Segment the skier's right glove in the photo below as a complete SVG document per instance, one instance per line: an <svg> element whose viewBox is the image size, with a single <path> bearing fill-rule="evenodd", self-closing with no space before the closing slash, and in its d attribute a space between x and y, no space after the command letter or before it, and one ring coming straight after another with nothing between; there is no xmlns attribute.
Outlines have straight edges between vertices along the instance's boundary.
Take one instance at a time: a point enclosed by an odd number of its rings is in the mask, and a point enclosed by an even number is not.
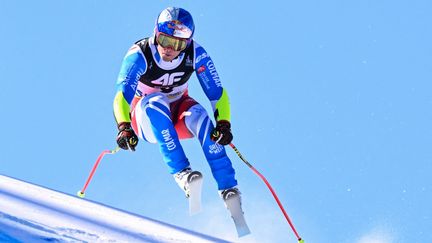
<svg viewBox="0 0 432 243"><path fill-rule="evenodd" d="M128 150L129 148L133 151L135 151L135 147L137 146L138 142L138 138L134 131L133 130L130 122L121 122L118 126L119 131L117 137L117 143L119 147L125 150Z"/></svg>

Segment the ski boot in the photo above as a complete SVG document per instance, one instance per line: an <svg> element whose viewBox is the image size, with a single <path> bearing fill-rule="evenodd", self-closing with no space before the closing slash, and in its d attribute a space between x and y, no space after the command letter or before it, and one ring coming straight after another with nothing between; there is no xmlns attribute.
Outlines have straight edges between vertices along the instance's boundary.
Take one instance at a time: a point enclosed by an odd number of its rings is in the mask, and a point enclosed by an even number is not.
<svg viewBox="0 0 432 243"><path fill-rule="evenodd" d="M234 188L231 188L220 191L221 196L224 201L226 207L230 212L231 216L233 220L239 237L241 237L250 234L250 230L245 220L244 213L242 209L241 202L241 194L238 188L236 187L232 187Z"/></svg>
<svg viewBox="0 0 432 243"><path fill-rule="evenodd" d="M202 174L198 171L193 171L189 166L181 171L175 174L174 175L175 180L179 186L184 192L186 197L189 201L189 209L190 215L196 214L201 211L201 194L203 178Z"/></svg>

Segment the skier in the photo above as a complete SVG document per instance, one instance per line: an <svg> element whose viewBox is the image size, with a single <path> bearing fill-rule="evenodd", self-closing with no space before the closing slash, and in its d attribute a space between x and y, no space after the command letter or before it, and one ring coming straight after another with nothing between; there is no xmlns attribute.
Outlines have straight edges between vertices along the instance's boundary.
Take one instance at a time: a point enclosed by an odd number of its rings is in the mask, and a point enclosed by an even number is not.
<svg viewBox="0 0 432 243"><path fill-rule="evenodd" d="M222 86L219 76L212 60L203 47L192 38L194 33L194 22L189 12L181 8L169 7L162 11L157 18L153 36L137 41L128 51L123 61L116 85L117 91L113 105L115 118L118 126L117 142L120 148L135 151L139 139L152 143L157 143L164 160L174 178L187 197L190 197L190 186L193 181L202 179L202 174L192 169L179 140L196 137L199 141L219 190L221 196L226 203L228 197L233 196L240 198L240 193L232 164L226 153L224 146L230 144L233 138L230 121L230 107L227 92ZM188 94L188 80L194 71L205 94L211 102L216 122L215 128L205 109Z"/></svg>

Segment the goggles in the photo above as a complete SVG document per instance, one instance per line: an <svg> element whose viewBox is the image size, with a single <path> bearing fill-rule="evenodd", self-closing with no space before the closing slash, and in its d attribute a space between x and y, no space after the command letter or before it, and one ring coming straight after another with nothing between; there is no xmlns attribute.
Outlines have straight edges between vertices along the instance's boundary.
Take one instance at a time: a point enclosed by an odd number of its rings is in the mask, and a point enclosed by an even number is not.
<svg viewBox="0 0 432 243"><path fill-rule="evenodd" d="M157 43L164 48L166 48L171 47L173 50L178 51L183 51L186 47L188 43L188 39L183 39L170 36L165 34L161 32L160 31L157 35L156 40Z"/></svg>

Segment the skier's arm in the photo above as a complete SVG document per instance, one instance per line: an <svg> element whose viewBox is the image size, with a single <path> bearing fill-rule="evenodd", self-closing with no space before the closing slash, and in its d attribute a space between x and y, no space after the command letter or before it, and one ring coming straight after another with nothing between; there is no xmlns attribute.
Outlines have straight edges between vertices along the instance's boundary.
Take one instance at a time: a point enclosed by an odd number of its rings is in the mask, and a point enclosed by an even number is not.
<svg viewBox="0 0 432 243"><path fill-rule="evenodd" d="M227 92L222 86L221 82L212 60L205 50L195 42L195 57L196 55L195 64L195 72L203 90L210 101L212 105L213 110L216 122L224 121L230 122L231 118L230 104Z"/></svg>
<svg viewBox="0 0 432 243"><path fill-rule="evenodd" d="M117 124L119 124L122 122L130 122L130 105L134 96L140 76L146 71L147 65L144 57L140 49L137 45L131 47L123 60L120 72L117 79L116 88L116 93L113 104L113 108L114 114Z"/></svg>
<svg viewBox="0 0 432 243"><path fill-rule="evenodd" d="M223 88L213 62L210 57L202 47L196 44L195 53L196 54L195 65L196 74L203 90L210 101L211 102L216 122L216 126L211 133L211 138L218 143L222 145L226 145L230 144L233 138L231 131L231 126L230 119L231 121L230 105L227 93L227 91Z"/></svg>

